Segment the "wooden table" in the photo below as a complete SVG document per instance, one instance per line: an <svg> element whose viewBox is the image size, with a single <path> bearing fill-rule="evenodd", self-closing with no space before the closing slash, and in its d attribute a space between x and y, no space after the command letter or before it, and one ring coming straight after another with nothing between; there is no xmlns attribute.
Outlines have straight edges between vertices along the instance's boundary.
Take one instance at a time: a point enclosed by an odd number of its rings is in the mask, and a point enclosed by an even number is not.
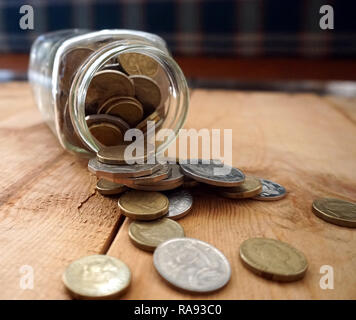
<svg viewBox="0 0 356 320"><path fill-rule="evenodd" d="M132 286L123 299L327 299L356 298L356 229L344 228L326 223L312 214L311 205L314 198L329 196L356 201L356 99L321 97L311 94L297 94L194 90L186 128L233 128L233 164L250 174L274 180L288 188L288 197L277 202L235 201L212 196L206 197L200 189L194 192L194 207L191 213L179 221L184 228L187 236L207 241L221 250L228 258L232 267L232 279L224 289L209 295L183 294L166 285L153 268L152 254L138 249L131 244L128 237L128 221L120 216L115 199L103 197L95 191L95 177L87 172L86 163L65 152L42 120L36 108L27 82L0 84L0 285L0 299L69 299L61 281L62 271L72 261L87 254L104 253L120 258L128 264L133 274ZM305 253L310 265L305 278L298 282L282 284L262 279L244 268L239 259L238 250L242 240L258 236L270 237L288 242ZM320 286L320 268L324 265L331 265L334 271L334 290L323 290ZM34 272L34 289L22 289L20 285L29 271L24 266L30 266Z"/></svg>

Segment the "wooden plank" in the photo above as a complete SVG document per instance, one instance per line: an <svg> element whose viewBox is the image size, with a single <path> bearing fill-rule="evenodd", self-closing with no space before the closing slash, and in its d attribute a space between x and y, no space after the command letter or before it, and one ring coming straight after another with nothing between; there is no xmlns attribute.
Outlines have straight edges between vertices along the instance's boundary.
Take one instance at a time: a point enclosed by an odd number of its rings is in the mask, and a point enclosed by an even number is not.
<svg viewBox="0 0 356 320"><path fill-rule="evenodd" d="M35 107L29 87L27 83L0 84L0 243L0 280L1 286L0 299L60 299L69 297L65 291L61 282L61 275L64 269L72 260L90 254L105 252L118 228L119 214L115 200L97 195L94 189L96 178L88 174L85 161L80 161L62 149L55 137L43 122L39 113ZM23 290L20 286L21 274L20 269L24 265L32 266L34 273L34 290Z"/></svg>
<svg viewBox="0 0 356 320"><path fill-rule="evenodd" d="M133 285L124 298L129 299L197 299L331 299L356 298L356 230L328 224L313 215L311 205L314 198L331 196L356 201L356 195L356 125L344 117L344 113L330 105L324 98L311 94L248 93L198 90L193 94L186 128L233 129L233 164L249 174L274 180L284 185L289 192L286 198L278 202L237 201L211 196L207 197L201 189L194 193L194 207L191 213L179 221L184 228L187 236L207 241L221 250L228 258L232 267L232 279L224 289L209 295L194 295L179 292L167 285L154 270L151 254L138 249L131 244L127 234L129 221L125 221L108 252L126 262L133 271ZM242 266L238 254L240 244L246 239L258 236L270 237L288 242L305 253L310 265L306 276L302 281L286 284L275 283L256 276ZM325 264L334 268L334 290L324 290L320 288L320 269Z"/></svg>

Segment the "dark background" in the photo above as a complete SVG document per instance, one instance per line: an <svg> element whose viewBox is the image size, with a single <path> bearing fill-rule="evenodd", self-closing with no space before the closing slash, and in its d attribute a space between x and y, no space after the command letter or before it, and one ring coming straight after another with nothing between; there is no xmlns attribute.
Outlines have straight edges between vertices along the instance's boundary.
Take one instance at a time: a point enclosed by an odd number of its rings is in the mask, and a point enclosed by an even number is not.
<svg viewBox="0 0 356 320"><path fill-rule="evenodd" d="M225 87L237 83L295 80L356 80L356 0L238 0L234 1L222 0L182 0L178 1L158 0L89 0L35 0L31 1L1 0L0 5L0 69L15 71L15 77L23 77L28 65L28 55L32 41L39 35L45 32L61 29L74 28L85 28L93 30L108 28L122 28L142 30L158 34L166 40L169 48L190 81L202 84ZM24 4L30 4L34 9L34 30L21 30L19 26L20 13L19 8ZM322 14L318 13L323 4L330 4L334 10L334 30L323 30L318 26ZM2 78L10 73L1 71Z"/></svg>

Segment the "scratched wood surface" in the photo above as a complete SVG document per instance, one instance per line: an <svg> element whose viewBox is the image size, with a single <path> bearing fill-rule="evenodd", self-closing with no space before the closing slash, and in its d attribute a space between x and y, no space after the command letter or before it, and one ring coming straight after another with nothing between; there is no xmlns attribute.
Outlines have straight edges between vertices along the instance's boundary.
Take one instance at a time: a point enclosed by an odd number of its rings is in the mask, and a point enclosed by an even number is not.
<svg viewBox="0 0 356 320"><path fill-rule="evenodd" d="M251 299L356 299L356 229L343 228L326 223L311 214L311 203L315 197L331 196L356 201L356 99L321 97L311 94L297 94L194 90L186 128L231 128L233 132L233 164L252 175L268 178L281 183L288 189L288 197L278 202L236 201L206 195L202 189L194 190L194 207L191 213L179 221L184 228L187 236L207 241L221 250L228 258L232 267L232 278L228 285L218 292L207 295L195 295L179 292L168 286L157 274L152 265L152 254L136 248L130 243L127 233L129 222L121 217L116 207L116 200L102 197L94 191L95 178L87 172L86 163L63 151L54 136L42 121L33 101L29 87L26 83L0 84L0 299L69 299L61 283L61 274L66 265L75 259L92 253L105 253L120 258L130 266L133 276L132 286L123 299ZM305 253L310 266L306 276L302 281L286 284L280 284L257 277L242 266L238 256L238 248L243 240L256 236L265 236L288 242ZM334 268L334 290L320 289L320 268L325 264ZM22 266L31 266L34 271L34 289L21 289Z"/></svg>

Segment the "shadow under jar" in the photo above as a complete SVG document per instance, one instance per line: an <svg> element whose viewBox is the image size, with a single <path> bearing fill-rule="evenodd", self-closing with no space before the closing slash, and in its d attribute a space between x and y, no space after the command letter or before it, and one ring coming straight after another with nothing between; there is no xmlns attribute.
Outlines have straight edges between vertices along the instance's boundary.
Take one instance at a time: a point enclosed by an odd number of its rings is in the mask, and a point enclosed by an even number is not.
<svg viewBox="0 0 356 320"><path fill-rule="evenodd" d="M164 40L156 35L132 30L106 30L91 32L87 30L71 29L44 34L37 38L31 48L29 78L38 107L48 125L56 135L64 148L73 153L89 158L106 146L128 144L122 139L129 128L137 128L147 133L147 120L153 121L155 125L155 133L164 137L161 141L153 141L157 153L163 152L176 137L186 118L189 102L189 92L184 75L167 50Z"/></svg>

